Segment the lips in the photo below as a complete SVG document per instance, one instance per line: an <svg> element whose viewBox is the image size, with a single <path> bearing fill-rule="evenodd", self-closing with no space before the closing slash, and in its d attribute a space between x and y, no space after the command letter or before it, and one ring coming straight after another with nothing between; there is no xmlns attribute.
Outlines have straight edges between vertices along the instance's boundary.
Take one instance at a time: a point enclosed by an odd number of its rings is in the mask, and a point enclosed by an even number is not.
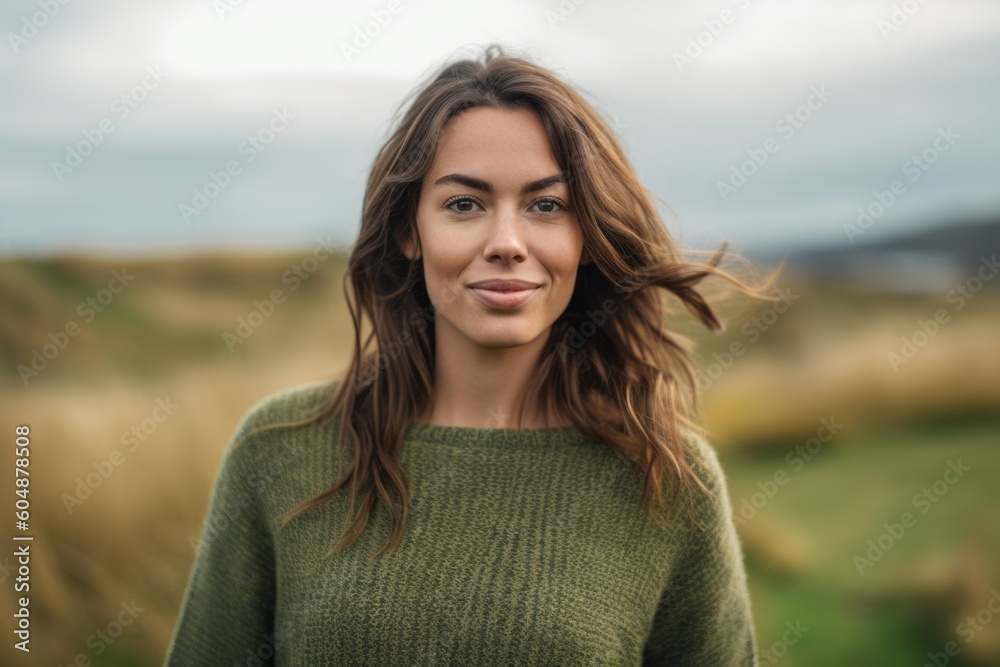
<svg viewBox="0 0 1000 667"><path fill-rule="evenodd" d="M539 284L521 280L503 279L492 279L490 280L478 281L469 285L470 287L495 291L515 291L533 289L539 287Z"/></svg>
<svg viewBox="0 0 1000 667"><path fill-rule="evenodd" d="M487 305L497 309L508 310L514 309L524 304L542 287L535 283L517 280L498 280L477 281L469 286L475 296L481 301Z"/></svg>

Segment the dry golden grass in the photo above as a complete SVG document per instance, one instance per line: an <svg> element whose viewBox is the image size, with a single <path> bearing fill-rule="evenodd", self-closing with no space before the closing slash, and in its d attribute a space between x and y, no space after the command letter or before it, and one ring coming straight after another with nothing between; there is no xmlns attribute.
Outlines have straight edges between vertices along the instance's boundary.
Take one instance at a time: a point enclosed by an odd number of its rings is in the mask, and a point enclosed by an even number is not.
<svg viewBox="0 0 1000 667"><path fill-rule="evenodd" d="M241 416L259 399L281 388L337 374L348 360L350 324L341 293L342 258L328 261L302 288L292 293L280 280L283 271L301 256L126 263L138 276L132 284L26 388L13 369L75 315L76 303L98 290L119 262L68 260L39 264L23 262L0 264L0 350L8 362L0 383L0 414L8 428L23 422L32 425L32 611L37 662L69 665L79 653L95 659L87 637L113 620L123 602L134 600L145 610L101 658L100 664L116 664L115 655L160 665L194 556L190 538L198 536L222 452ZM838 328L815 314L826 302L821 298L787 313L778 325L718 380L704 396L705 413L717 445L783 443L814 433L819 415L841 416L851 430L977 411L997 411L1000 401L1000 360L994 341L1000 318L985 296L941 331L917 357L894 374L884 357L928 310L921 303L859 318L859 323ZM774 571L800 573L812 560L810 541L760 519L744 535L749 550ZM231 355L221 336L274 288L284 288L289 300ZM70 514L62 498L116 449L125 460ZM132 452L121 443L122 434L151 415L156 400L169 398L180 407ZM7 641L0 651L0 664L18 664L19 657ZM0 494L12 498L11 475L3 475ZM6 614L0 628L10 638L11 618ZM780 552L768 547L777 543L791 547Z"/></svg>
<svg viewBox="0 0 1000 667"><path fill-rule="evenodd" d="M58 386L28 393L8 388L2 392L4 424L26 423L32 426L32 580L32 611L35 623L34 651L45 664L69 663L79 652L94 657L86 642L89 635L115 618L121 603L134 600L145 609L140 622L126 629L121 641L142 647L135 655L161 656L169 640L181 594L194 556L190 538L198 536L222 453L243 412L264 395L298 383L329 376L336 370L334 363L318 364L307 356L277 364L251 367L225 366L184 372L156 386L144 386L111 378L87 388ZM151 415L158 398L176 403L178 408L132 451L121 442L121 435ZM64 494L74 495L81 481L117 449L123 460L91 490L83 502L66 506ZM17 664L8 642L0 653L2 664ZM2 484L5 497L12 496L9 479Z"/></svg>
<svg viewBox="0 0 1000 667"><path fill-rule="evenodd" d="M721 446L782 450L815 435L820 417L835 417L844 423L843 435L854 435L876 428L906 427L922 421L1000 416L1000 362L996 332L1000 330L1000 300L994 292L969 302L962 311L949 313L951 318L912 358L893 367L886 355L900 351L903 337L912 338L920 320L927 320L942 304L934 300L907 302L879 309L860 303L852 314L845 313L822 295L810 294L807 303L793 307L753 345L746 336L734 335L748 348L703 394L705 420ZM700 336L700 343L722 351L727 343ZM732 329L738 331L745 320L737 319ZM714 358L705 353L707 363Z"/></svg>

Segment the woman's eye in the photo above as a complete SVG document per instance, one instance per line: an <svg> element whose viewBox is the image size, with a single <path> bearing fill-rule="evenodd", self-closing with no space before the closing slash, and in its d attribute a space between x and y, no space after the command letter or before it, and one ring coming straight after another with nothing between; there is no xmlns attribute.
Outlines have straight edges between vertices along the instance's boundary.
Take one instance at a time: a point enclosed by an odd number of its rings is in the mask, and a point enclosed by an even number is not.
<svg viewBox="0 0 1000 667"><path fill-rule="evenodd" d="M559 212L563 208L561 204L554 200L547 200L549 199L536 202L536 206L538 206L541 213L554 213Z"/></svg>
<svg viewBox="0 0 1000 667"><path fill-rule="evenodd" d="M481 205L475 200L470 198L457 198L445 204L447 208L457 213L473 213L476 207ZM532 205L541 213L546 214L552 214L561 212L566 209L560 202L552 199L544 199L536 202Z"/></svg>
<svg viewBox="0 0 1000 667"><path fill-rule="evenodd" d="M468 213L473 211L473 207L478 204L472 199L465 198L463 199L458 199L454 200L447 205L448 208L456 212L463 213ZM459 207L461 208L454 208Z"/></svg>

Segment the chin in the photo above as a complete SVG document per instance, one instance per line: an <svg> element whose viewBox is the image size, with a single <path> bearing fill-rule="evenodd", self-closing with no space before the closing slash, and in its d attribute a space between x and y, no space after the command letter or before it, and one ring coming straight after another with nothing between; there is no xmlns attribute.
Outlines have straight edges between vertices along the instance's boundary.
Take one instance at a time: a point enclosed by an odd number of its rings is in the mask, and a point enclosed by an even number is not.
<svg viewBox="0 0 1000 667"><path fill-rule="evenodd" d="M521 346L527 344L532 339L523 337L496 336L490 337L481 337L475 340L481 347L498 349L509 348Z"/></svg>
<svg viewBox="0 0 1000 667"><path fill-rule="evenodd" d="M482 330L470 333L469 337L483 347L494 348L501 348L514 347L526 344L534 340L537 334L514 328L502 327L495 327L491 330Z"/></svg>
<svg viewBox="0 0 1000 667"><path fill-rule="evenodd" d="M536 340L540 336L547 333L547 330L535 330L519 329L515 330L508 329L497 331L485 332L477 338L481 345L488 347L513 347L526 345Z"/></svg>

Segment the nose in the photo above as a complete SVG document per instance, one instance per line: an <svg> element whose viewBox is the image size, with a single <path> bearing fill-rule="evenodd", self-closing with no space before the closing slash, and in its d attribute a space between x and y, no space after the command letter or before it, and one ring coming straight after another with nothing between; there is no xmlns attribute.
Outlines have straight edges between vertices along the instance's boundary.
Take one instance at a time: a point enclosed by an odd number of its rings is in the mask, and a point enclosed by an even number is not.
<svg viewBox="0 0 1000 667"><path fill-rule="evenodd" d="M490 226L483 252L485 259L490 262L498 258L506 265L515 260L524 261L527 255L526 222L514 206L499 206Z"/></svg>

